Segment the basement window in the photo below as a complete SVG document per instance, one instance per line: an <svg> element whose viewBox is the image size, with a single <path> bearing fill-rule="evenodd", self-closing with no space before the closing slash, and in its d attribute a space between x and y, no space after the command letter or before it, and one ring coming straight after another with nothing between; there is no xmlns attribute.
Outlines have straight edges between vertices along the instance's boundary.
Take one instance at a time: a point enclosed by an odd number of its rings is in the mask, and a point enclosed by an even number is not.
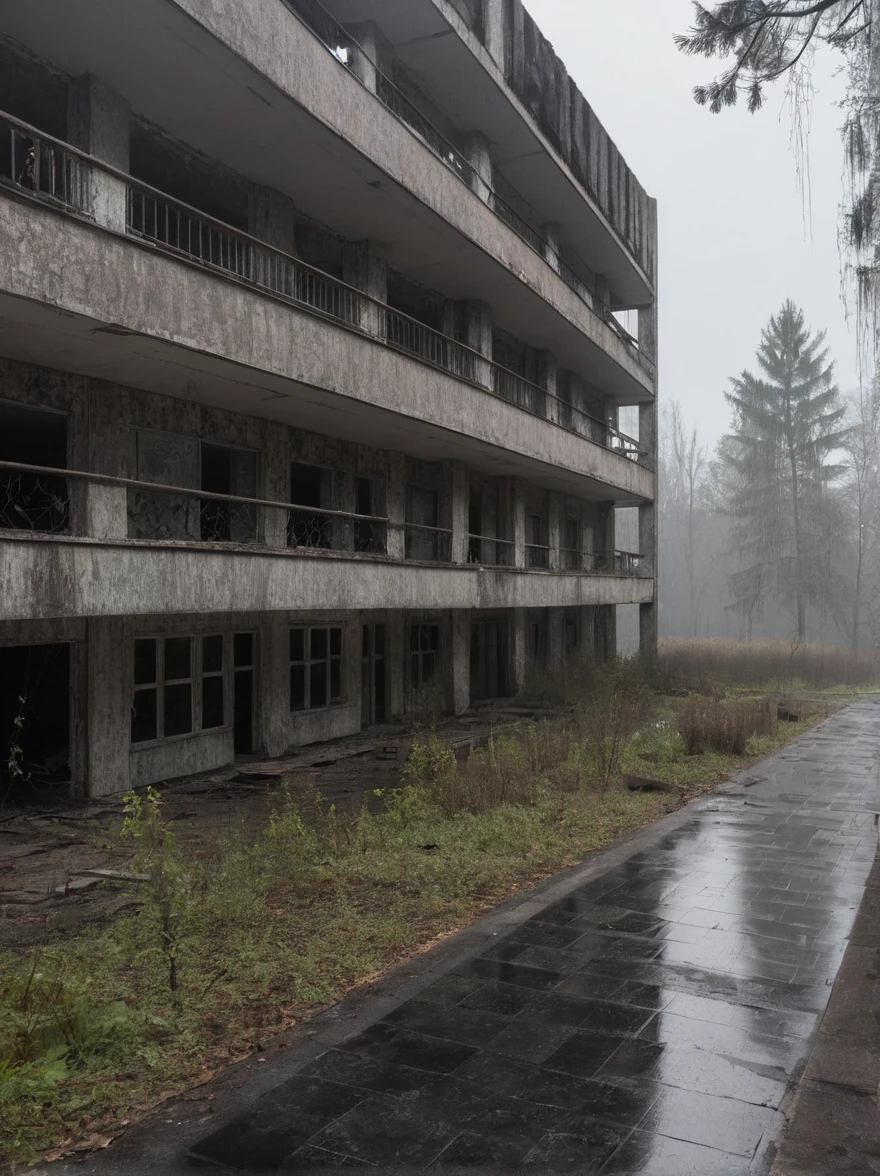
<svg viewBox="0 0 880 1176"><path fill-rule="evenodd" d="M323 709L343 703L342 674L343 636L341 627L299 627L290 629L289 642L290 670L290 711L295 712Z"/></svg>
<svg viewBox="0 0 880 1176"><path fill-rule="evenodd" d="M223 728L226 724L225 682L226 676L225 637L219 634L197 639L191 636L136 638L134 644L134 675L131 720L131 743L138 744L190 735L196 732Z"/></svg>

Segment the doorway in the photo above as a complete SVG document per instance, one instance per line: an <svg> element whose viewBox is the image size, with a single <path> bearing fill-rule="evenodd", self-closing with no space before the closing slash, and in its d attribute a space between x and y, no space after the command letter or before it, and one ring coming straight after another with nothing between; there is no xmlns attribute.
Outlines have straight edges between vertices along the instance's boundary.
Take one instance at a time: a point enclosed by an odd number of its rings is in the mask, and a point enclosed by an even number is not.
<svg viewBox="0 0 880 1176"><path fill-rule="evenodd" d="M0 790L0 801L8 793L10 801L37 796L43 788L68 787L71 781L70 755L70 643L0 647L0 734L4 741L4 759L10 757L13 746L19 749L13 756L22 775L5 773Z"/></svg>
<svg viewBox="0 0 880 1176"><path fill-rule="evenodd" d="M362 626L361 727L366 727L385 722L387 717L386 654L386 645L385 624L366 624Z"/></svg>
<svg viewBox="0 0 880 1176"><path fill-rule="evenodd" d="M470 668L470 691L472 703L504 696L508 691L508 624L501 621L485 621L473 624L471 635Z"/></svg>
<svg viewBox="0 0 880 1176"><path fill-rule="evenodd" d="M256 649L256 634L252 632L234 633L233 644L233 721L234 751L236 755L248 755L254 752Z"/></svg>

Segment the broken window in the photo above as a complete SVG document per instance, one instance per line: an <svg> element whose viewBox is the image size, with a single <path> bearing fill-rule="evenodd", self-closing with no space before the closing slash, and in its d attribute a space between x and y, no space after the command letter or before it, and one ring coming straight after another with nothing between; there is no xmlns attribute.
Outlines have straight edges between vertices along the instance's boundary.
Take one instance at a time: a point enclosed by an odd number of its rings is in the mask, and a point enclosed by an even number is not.
<svg viewBox="0 0 880 1176"><path fill-rule="evenodd" d="M70 783L70 677L71 645L67 643L41 645L0 646L0 728L7 739L3 757L10 756L9 742L15 743L21 751L15 757L26 778L36 787L35 798L46 800L41 786ZM21 726L15 725L20 717Z"/></svg>
<svg viewBox="0 0 880 1176"><path fill-rule="evenodd" d="M344 702L342 671L343 638L342 627L297 627L290 630L289 641L290 671L290 708L292 712L321 709Z"/></svg>
<svg viewBox="0 0 880 1176"><path fill-rule="evenodd" d="M0 110L57 139L66 140L68 136L68 80L25 51L0 43ZM74 169L70 158L47 142L31 137L3 120L0 135L0 176L4 181L70 202L74 192Z"/></svg>
<svg viewBox="0 0 880 1176"><path fill-rule="evenodd" d="M295 462L290 466L290 502L298 507L333 509L334 493L334 472L326 468ZM331 516L303 509L289 511L288 530L288 544L292 547L321 548L328 549L342 545L335 542L336 520Z"/></svg>
<svg viewBox="0 0 880 1176"><path fill-rule="evenodd" d="M562 560L563 567L569 570L582 570L583 564L582 537L582 526L580 518L576 517L565 518L563 539Z"/></svg>
<svg viewBox="0 0 880 1176"><path fill-rule="evenodd" d="M549 551L546 541L546 522L543 514L531 513L526 515L526 547L527 567L532 568L547 568L549 564Z"/></svg>
<svg viewBox="0 0 880 1176"><path fill-rule="evenodd" d="M70 503L67 479L61 476L0 469L0 527L60 533L68 529ZM0 402L0 461L58 469L67 468L67 418L65 414Z"/></svg>
<svg viewBox="0 0 880 1176"><path fill-rule="evenodd" d="M410 686L412 690L421 690L434 681L438 671L440 654L440 626L436 624L413 624L409 628L410 674Z"/></svg>
<svg viewBox="0 0 880 1176"><path fill-rule="evenodd" d="M415 485L407 485L406 492L405 558L409 559L429 561L441 561L449 559L449 536L439 530L440 510L440 496L437 490Z"/></svg>
<svg viewBox="0 0 880 1176"><path fill-rule="evenodd" d="M223 728L226 724L225 685L226 675L225 640L223 635L210 635L197 640L191 636L175 637L144 637L135 639L131 723L131 742L137 744L190 734L196 731ZM201 684L197 699L194 688L196 683Z"/></svg>
<svg viewBox="0 0 880 1176"><path fill-rule="evenodd" d="M201 490L212 493L253 498L257 496L257 454L253 451L205 442L201 442ZM200 508L200 536L203 541L228 541L244 543L254 542L256 535L256 509L253 505L226 501L201 499Z"/></svg>
<svg viewBox="0 0 880 1176"><path fill-rule="evenodd" d="M358 477L356 483L356 499L355 512L360 515L384 517L386 512L385 478L375 477ZM385 554L387 548L387 523L356 520L354 529L354 546L356 552Z"/></svg>

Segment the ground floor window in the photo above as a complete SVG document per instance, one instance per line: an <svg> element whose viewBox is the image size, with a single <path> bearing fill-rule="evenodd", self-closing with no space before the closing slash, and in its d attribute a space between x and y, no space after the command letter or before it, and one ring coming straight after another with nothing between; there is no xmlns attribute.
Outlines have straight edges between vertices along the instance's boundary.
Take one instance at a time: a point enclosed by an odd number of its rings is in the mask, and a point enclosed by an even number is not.
<svg viewBox="0 0 880 1176"><path fill-rule="evenodd" d="M440 626L436 624L419 624L409 626L410 672L410 688L417 690L431 683L436 676L440 653Z"/></svg>
<svg viewBox="0 0 880 1176"><path fill-rule="evenodd" d="M298 627L290 629L289 642L290 672L290 708L292 712L320 709L340 704L344 701L342 681L343 631L341 627Z"/></svg>
<svg viewBox="0 0 880 1176"><path fill-rule="evenodd" d="M225 673L225 639L221 633L198 638L187 636L136 638L134 644L134 676L131 721L131 742L135 744L187 735L200 730L218 729L226 726Z"/></svg>

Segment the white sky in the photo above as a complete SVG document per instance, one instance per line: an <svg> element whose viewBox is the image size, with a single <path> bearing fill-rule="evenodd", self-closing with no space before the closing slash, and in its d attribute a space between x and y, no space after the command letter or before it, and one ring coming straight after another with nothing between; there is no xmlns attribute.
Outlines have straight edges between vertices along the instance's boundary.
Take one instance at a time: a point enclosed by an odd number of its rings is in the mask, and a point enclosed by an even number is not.
<svg viewBox="0 0 880 1176"><path fill-rule="evenodd" d="M527 6L644 187L659 203L660 396L679 400L705 440L713 444L728 426L728 408L722 396L729 377L751 365L762 327L788 296L801 305L811 326L824 329L843 392L857 385L855 326L841 302L837 238L838 210L842 196L841 100L845 81L832 54L817 59L809 148L811 213L805 218L791 138L792 128L782 89L768 90L764 110L750 116L743 104L715 116L694 102L691 87L708 81L718 73L718 62L683 57L675 48L671 36L692 24L690 0L526 0Z"/></svg>

